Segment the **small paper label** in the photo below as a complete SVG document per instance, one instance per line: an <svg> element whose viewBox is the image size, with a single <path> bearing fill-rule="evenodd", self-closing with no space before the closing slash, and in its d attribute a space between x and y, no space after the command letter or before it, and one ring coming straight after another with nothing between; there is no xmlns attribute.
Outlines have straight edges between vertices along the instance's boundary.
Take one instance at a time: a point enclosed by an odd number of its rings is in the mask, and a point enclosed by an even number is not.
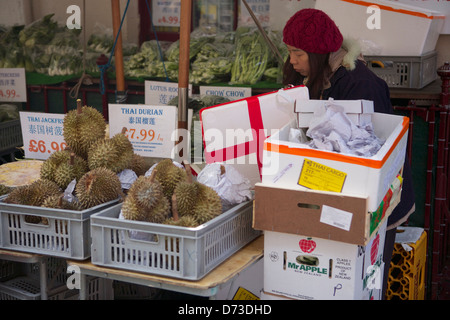
<svg viewBox="0 0 450 320"><path fill-rule="evenodd" d="M315 190L338 192L341 192L347 175L346 173L327 166L321 164L305 158L303 165L301 173L299 179L298 184L307 188Z"/></svg>
<svg viewBox="0 0 450 320"><path fill-rule="evenodd" d="M339 228L345 230L349 232L352 219L353 213L345 211L335 208L324 205L323 204L320 218L320 222Z"/></svg>
<svg viewBox="0 0 450 320"><path fill-rule="evenodd" d="M241 287L239 287L235 294L233 298L233 300L260 300L260 298L249 291Z"/></svg>

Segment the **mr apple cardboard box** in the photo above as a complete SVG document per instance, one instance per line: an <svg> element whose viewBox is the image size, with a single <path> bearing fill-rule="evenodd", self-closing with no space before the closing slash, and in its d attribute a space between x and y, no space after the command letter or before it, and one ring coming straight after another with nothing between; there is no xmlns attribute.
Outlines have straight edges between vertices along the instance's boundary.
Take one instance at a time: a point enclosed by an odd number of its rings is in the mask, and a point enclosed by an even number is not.
<svg viewBox="0 0 450 320"><path fill-rule="evenodd" d="M331 192L308 190L293 190L285 188L275 188L259 183L255 185L255 195L253 217L253 228L257 230L266 230L321 238L359 245L366 245L370 240L372 235L388 218L400 201L403 179L399 174L394 180L379 207L375 212L367 212L367 197Z"/></svg>
<svg viewBox="0 0 450 320"><path fill-rule="evenodd" d="M205 150L204 154L206 163L225 163L233 166L253 184L261 181L262 156L264 140L275 133L295 117L294 107L296 102L309 99L308 89L304 86L298 86L259 95L206 108L200 109L200 119Z"/></svg>
<svg viewBox="0 0 450 320"><path fill-rule="evenodd" d="M366 246L356 245L318 238L312 238L299 235L266 231L264 235L264 291L270 294L283 296L289 298L299 299L342 300L377 300L381 298L383 274L383 250L387 223L385 222Z"/></svg>

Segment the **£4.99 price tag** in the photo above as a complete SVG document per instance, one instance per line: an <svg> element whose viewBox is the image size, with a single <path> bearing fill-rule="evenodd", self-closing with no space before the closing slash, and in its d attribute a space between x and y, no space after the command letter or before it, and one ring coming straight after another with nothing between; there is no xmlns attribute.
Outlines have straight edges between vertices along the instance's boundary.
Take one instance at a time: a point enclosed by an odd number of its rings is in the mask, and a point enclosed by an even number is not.
<svg viewBox="0 0 450 320"><path fill-rule="evenodd" d="M54 151L63 150L66 146L63 135L63 126L64 114L39 113L37 112L20 112L20 119L24 146L25 156L26 158L46 160Z"/></svg>
<svg viewBox="0 0 450 320"><path fill-rule="evenodd" d="M25 102L27 101L25 72L25 68L0 68L0 101L9 102Z"/></svg>

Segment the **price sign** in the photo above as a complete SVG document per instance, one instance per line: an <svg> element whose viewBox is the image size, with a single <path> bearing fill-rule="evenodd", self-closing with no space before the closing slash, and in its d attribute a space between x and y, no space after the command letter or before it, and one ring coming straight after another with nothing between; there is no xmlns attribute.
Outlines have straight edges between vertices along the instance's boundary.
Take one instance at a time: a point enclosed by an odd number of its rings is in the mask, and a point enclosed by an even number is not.
<svg viewBox="0 0 450 320"><path fill-rule="evenodd" d="M63 135L63 126L64 114L36 113L38 112L20 112L20 118L25 154L26 158L46 160L52 153L59 150L63 150L66 146Z"/></svg>
<svg viewBox="0 0 450 320"><path fill-rule="evenodd" d="M211 95L223 97L233 101L245 98L250 97L252 89L251 88L241 87L228 87L206 86L200 86L200 95L202 96L207 95Z"/></svg>
<svg viewBox="0 0 450 320"><path fill-rule="evenodd" d="M25 68L0 68L0 101L7 102L27 102Z"/></svg>
<svg viewBox="0 0 450 320"><path fill-rule="evenodd" d="M153 21L155 26L164 27L180 27L180 22L181 0L167 0L161 1L157 1L152 1L152 5Z"/></svg>
<svg viewBox="0 0 450 320"><path fill-rule="evenodd" d="M169 101L178 96L178 83L172 83L157 81L150 81L146 80L145 83L145 105L167 105ZM192 86L193 85L189 84L188 90L188 94L190 97L192 90Z"/></svg>
<svg viewBox="0 0 450 320"><path fill-rule="evenodd" d="M146 157L165 158L171 158L175 141L174 136L177 120L177 107L173 106L129 105L125 104L109 104L109 115L110 137L122 131L123 127L127 128L126 135L132 143L135 153Z"/></svg>

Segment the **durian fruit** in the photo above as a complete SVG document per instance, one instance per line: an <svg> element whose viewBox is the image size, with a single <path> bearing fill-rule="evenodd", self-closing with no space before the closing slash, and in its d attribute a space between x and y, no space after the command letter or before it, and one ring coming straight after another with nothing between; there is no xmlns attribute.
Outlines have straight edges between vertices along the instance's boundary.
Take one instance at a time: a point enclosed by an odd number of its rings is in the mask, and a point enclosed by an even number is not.
<svg viewBox="0 0 450 320"><path fill-rule="evenodd" d="M8 195L4 201L6 203L25 205L36 206L40 206L44 203L45 199L51 196L59 194L62 192L58 185L54 182L46 179L39 179L34 182L28 185L21 186L17 187L12 191ZM46 218L38 216L32 215L26 215L24 218L26 222L36 224L43 222L43 223L47 224Z"/></svg>
<svg viewBox="0 0 450 320"><path fill-rule="evenodd" d="M9 193L13 190L13 188L5 185L4 184L0 184L0 196L5 195Z"/></svg>
<svg viewBox="0 0 450 320"><path fill-rule="evenodd" d="M46 198L41 206L43 207L50 208L69 210L73 210L77 211L82 209L81 208L80 204L76 201L70 202L65 199L64 198L64 194L62 193L60 194L52 195Z"/></svg>
<svg viewBox="0 0 450 320"><path fill-rule="evenodd" d="M54 182L46 179L39 179L34 182L28 185L21 186L17 187L8 194L4 201L7 203L24 205L37 206L41 206L45 199L51 195L60 194L62 191L58 185Z"/></svg>
<svg viewBox="0 0 450 320"><path fill-rule="evenodd" d="M76 154L86 160L89 148L100 140L103 140L105 136L106 123L104 117L99 111L92 107L86 106L81 107L81 100L77 99L77 109L69 111L65 116L63 122L63 133L64 139L70 149Z"/></svg>
<svg viewBox="0 0 450 320"><path fill-rule="evenodd" d="M100 204L117 199L123 196L120 180L116 173L106 168L97 168L89 171L80 178L75 188L75 194L77 197L82 209L87 209Z"/></svg>
<svg viewBox="0 0 450 320"><path fill-rule="evenodd" d="M196 227L200 224L198 222L193 215L191 215L187 214L180 217L179 211L178 210L176 194L175 193L172 197L172 217L166 219L163 223L168 225L172 225L184 227Z"/></svg>
<svg viewBox="0 0 450 320"><path fill-rule="evenodd" d="M196 220L199 225L211 220L222 213L222 202L220 197L215 190L197 181L192 182L192 177L190 173L190 165L185 165L186 177L187 177L186 181L180 182L174 191L173 198L173 202L172 206L175 207L180 218L187 216L191 216ZM174 217L176 221L175 214Z"/></svg>
<svg viewBox="0 0 450 320"><path fill-rule="evenodd" d="M170 212L170 204L164 194L160 183L155 179L156 171L155 169L150 176L139 176L138 178L133 184L129 190L122 207L122 214L125 219L157 223L162 223L169 218Z"/></svg>
<svg viewBox="0 0 450 320"><path fill-rule="evenodd" d="M47 179L53 181L58 184L58 186L64 190L72 180L76 179L78 181L88 170L87 162L85 160L69 150L61 150L55 152L42 164L40 174L41 179Z"/></svg>
<svg viewBox="0 0 450 320"><path fill-rule="evenodd" d="M200 185L198 196L198 200L195 206L195 209L193 214L197 221L202 224L216 217L222 213L222 202L220 197L215 190L203 184L199 183Z"/></svg>
<svg viewBox="0 0 450 320"><path fill-rule="evenodd" d="M115 135L111 138L106 138L91 146L88 152L88 165L90 170L101 167L107 168L116 173L118 173L129 167L133 158L134 153L132 144L125 135L126 129L125 127L122 132Z"/></svg>
<svg viewBox="0 0 450 320"><path fill-rule="evenodd" d="M155 179L161 183L163 191L167 199L171 201L173 193L175 189L179 182L185 181L187 177L186 172L184 169L177 166L173 163L171 159L165 159L157 163L154 169L157 171Z"/></svg>
<svg viewBox="0 0 450 320"><path fill-rule="evenodd" d="M131 161L128 168L134 171L138 177L145 174L151 166L147 164L146 159L142 156L135 153L133 153Z"/></svg>

